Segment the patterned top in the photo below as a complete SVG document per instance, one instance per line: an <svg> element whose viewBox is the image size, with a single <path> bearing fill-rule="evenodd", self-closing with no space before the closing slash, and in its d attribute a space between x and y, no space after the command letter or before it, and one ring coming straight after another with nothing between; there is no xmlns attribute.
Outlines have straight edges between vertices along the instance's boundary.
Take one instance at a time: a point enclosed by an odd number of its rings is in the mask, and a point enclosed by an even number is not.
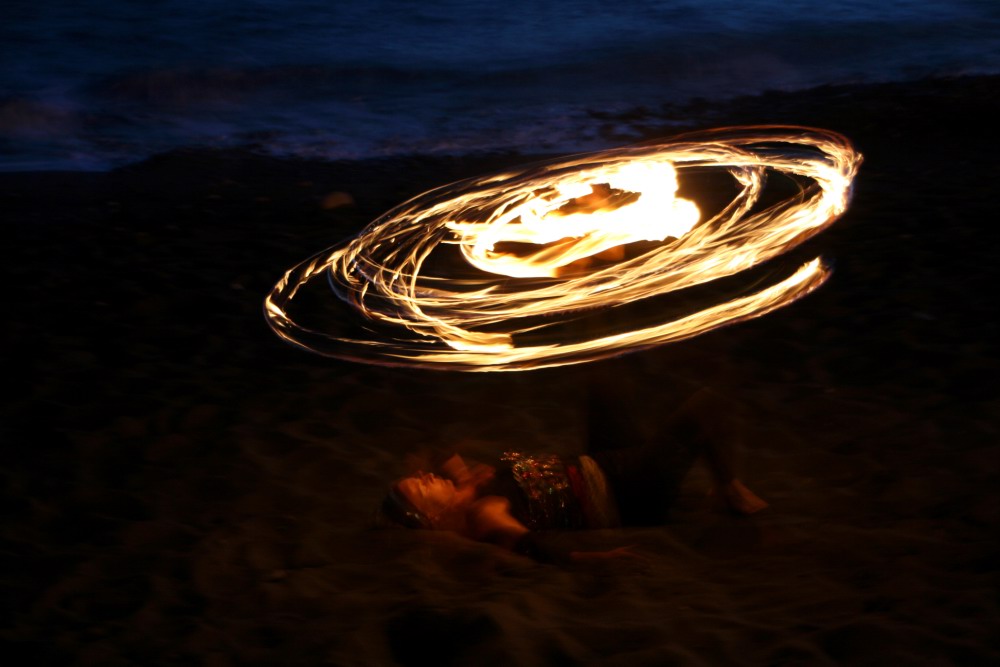
<svg viewBox="0 0 1000 667"><path fill-rule="evenodd" d="M533 531L559 529L606 528L620 525L612 493L600 468L590 457L582 456L578 459L565 461L557 455L549 454L532 455L519 452L504 452L500 461L508 464L512 478L518 489L521 503L514 502L515 512L523 523Z"/></svg>

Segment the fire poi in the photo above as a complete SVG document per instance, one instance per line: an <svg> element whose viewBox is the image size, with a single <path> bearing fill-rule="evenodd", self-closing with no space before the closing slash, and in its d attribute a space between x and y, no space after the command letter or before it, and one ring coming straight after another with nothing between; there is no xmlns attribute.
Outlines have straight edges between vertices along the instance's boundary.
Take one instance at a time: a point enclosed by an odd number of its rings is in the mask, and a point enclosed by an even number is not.
<svg viewBox="0 0 1000 667"><path fill-rule="evenodd" d="M862 158L845 137L834 132L805 127L765 126L713 130L510 169L431 190L385 213L348 241L317 254L288 271L265 299L265 315L271 328L285 340L318 354L375 364L466 371L509 371L582 363L684 339L775 310L815 290L829 278L830 269L818 256L787 277L759 290L646 325L598 335L537 342L541 331L554 329L596 309L610 309L739 274L784 253L825 229L846 210L853 180ZM339 303L349 305L366 325L361 334L346 335L308 323L292 309L303 290L325 277ZM709 213L677 193L684 177L710 171L728 175L735 196ZM768 176L781 175L795 183L796 192L777 201L763 201Z"/></svg>

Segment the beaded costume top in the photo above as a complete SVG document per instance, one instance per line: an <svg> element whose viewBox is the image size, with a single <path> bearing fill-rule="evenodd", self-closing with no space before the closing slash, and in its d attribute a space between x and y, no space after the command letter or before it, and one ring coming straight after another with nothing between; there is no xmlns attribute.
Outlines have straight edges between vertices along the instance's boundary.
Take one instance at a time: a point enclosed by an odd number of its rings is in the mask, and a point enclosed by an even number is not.
<svg viewBox="0 0 1000 667"><path fill-rule="evenodd" d="M514 503L514 509L520 520L533 531L557 529L604 528L619 525L613 498L600 469L593 460L585 456L567 460L552 454L527 454L519 452L504 452L500 461L509 466L510 474L519 491Z"/></svg>

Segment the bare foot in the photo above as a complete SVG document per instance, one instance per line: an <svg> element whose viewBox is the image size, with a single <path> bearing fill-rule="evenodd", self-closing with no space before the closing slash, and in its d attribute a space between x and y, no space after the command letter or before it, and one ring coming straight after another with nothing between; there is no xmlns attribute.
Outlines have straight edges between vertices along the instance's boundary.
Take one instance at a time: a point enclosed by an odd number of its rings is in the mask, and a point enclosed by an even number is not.
<svg viewBox="0 0 1000 667"><path fill-rule="evenodd" d="M740 480L735 478L715 490L715 495L724 501L731 511L744 515L751 515L768 507L768 503L749 490Z"/></svg>

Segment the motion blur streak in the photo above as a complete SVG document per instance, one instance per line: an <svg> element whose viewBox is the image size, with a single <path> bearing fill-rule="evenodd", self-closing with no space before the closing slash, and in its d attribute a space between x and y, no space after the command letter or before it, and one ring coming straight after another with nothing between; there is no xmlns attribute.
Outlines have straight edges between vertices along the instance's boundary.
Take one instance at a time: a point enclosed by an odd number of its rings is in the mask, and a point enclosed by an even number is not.
<svg viewBox="0 0 1000 667"><path fill-rule="evenodd" d="M288 271L265 300L265 314L272 329L285 340L319 354L376 364L472 371L522 370L585 362L687 338L782 307L821 286L830 270L818 257L787 278L761 290L656 323L575 340L568 336L541 344L523 342L582 315L673 292L737 274L788 251L826 228L847 209L851 186L862 158L845 137L831 131L793 126L760 126L711 130L660 141L570 157L458 182L423 194L384 214L347 243L324 251ZM337 297L378 328L376 335L351 337L303 324L289 312L298 293L319 276L326 276ZM731 176L735 196L726 204L704 215L695 202L676 196L686 174L715 172ZM797 194L764 204L768 177L778 174L797 185Z"/></svg>

